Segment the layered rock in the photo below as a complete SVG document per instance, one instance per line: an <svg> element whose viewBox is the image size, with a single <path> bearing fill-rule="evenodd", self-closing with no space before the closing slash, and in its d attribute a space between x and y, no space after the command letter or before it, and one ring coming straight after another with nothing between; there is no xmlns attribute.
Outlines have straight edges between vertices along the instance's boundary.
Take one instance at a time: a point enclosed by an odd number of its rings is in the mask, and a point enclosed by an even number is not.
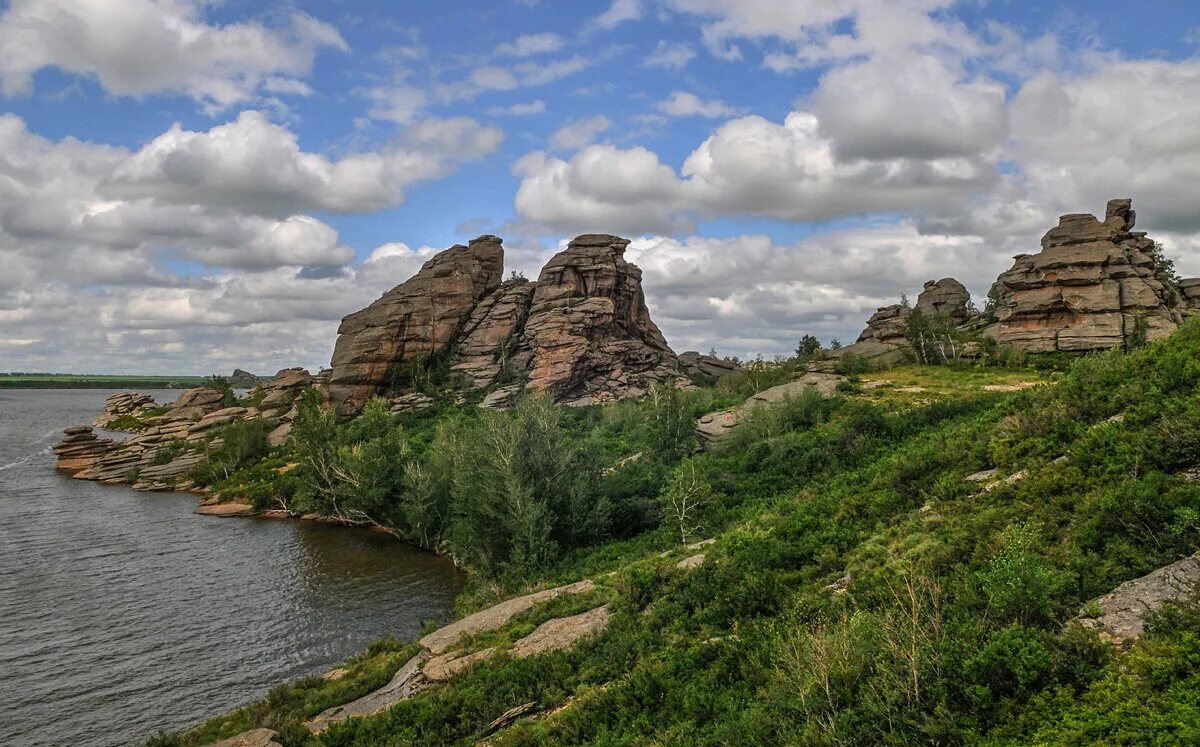
<svg viewBox="0 0 1200 747"><path fill-rule="evenodd" d="M163 417L172 420L195 420L224 407L225 393L216 389L201 387L185 390Z"/></svg>
<svg viewBox="0 0 1200 747"><path fill-rule="evenodd" d="M229 378L229 385L236 389L251 389L261 384L263 379L242 369L236 368Z"/></svg>
<svg viewBox="0 0 1200 747"><path fill-rule="evenodd" d="M686 384L675 355L650 317L642 291L640 270L623 258L629 240L607 235L582 235L548 262L535 283L517 278L501 283L503 252L498 238L486 236L436 255L418 274L363 310L344 318L335 352L328 395L340 414L356 414L370 396L397 388L414 362L448 354L451 370L471 386L491 389L483 405L506 408L522 390L546 392L560 402L582 404L643 394L652 383L673 380Z"/></svg>
<svg viewBox="0 0 1200 747"><path fill-rule="evenodd" d="M1084 352L1122 346L1143 331L1150 341L1170 334L1182 319L1171 306L1171 290L1163 283L1152 255L1155 244L1144 233L1132 231L1136 218L1129 199L1109 200L1103 222L1090 214L1066 214L1041 240L1042 252L1015 256L1013 267L1000 276L989 293L998 321L986 333L998 342L1029 352Z"/></svg>
<svg viewBox="0 0 1200 747"><path fill-rule="evenodd" d="M413 362L446 354L478 303L499 288L503 270L503 251L500 238L482 235L465 246L457 245L437 255L427 262L415 276L389 291L369 306L344 318L338 330L339 336L334 350L329 388L330 400L340 414L357 414L370 397L386 390L407 373Z"/></svg>
<svg viewBox="0 0 1200 747"><path fill-rule="evenodd" d="M157 406L154 398L146 394L135 392L118 392L106 397L104 413L96 418L93 423L94 427L106 428L124 416L138 416L143 414L148 410Z"/></svg>
<svg viewBox="0 0 1200 747"><path fill-rule="evenodd" d="M687 351L678 355L678 362L682 372L694 380L701 381L714 381L726 375L742 370L741 364L712 355L703 355L696 351Z"/></svg>
<svg viewBox="0 0 1200 747"><path fill-rule="evenodd" d="M640 396L650 384L679 378L677 358L650 317L642 289L640 269L623 259L628 240L609 235L591 234L577 237L547 263L540 274L514 364L528 375L527 389L551 394L556 400L584 404L608 397Z"/></svg>
<svg viewBox="0 0 1200 747"><path fill-rule="evenodd" d="M464 326L452 370L461 374L475 387L486 387L514 369L513 359L528 317L536 288L536 284L521 280L509 280L477 305Z"/></svg>
<svg viewBox="0 0 1200 747"><path fill-rule="evenodd" d="M924 313L945 316L954 326L966 323L971 320L970 295L965 286L954 278L948 277L936 281L930 280L925 283L914 307L896 304L878 308L870 318L854 344L827 353L824 360L812 366L819 370L832 370L845 355L854 355L866 360L875 369L899 364L912 359L911 347L906 339L909 317L914 308Z"/></svg>

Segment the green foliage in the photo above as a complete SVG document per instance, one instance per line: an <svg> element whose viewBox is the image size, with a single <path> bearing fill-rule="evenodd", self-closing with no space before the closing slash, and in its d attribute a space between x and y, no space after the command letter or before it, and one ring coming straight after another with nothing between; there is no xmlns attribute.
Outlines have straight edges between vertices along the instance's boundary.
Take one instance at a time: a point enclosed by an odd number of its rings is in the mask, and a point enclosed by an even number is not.
<svg viewBox="0 0 1200 747"><path fill-rule="evenodd" d="M787 364L752 362L749 370L709 389L653 392L646 400L576 410L523 400L514 412L498 413L450 406L400 421L375 416L346 424L302 406L296 457L331 448L331 461L340 466L344 447L396 434L390 453L402 454L398 487L388 493L386 520L399 533L421 524L432 547L440 538L473 572L461 612L528 590L531 581L549 584L592 578L601 584L594 596L533 613L478 641L501 649L488 663L383 714L338 725L320 737L326 745L475 743L512 706L535 701L545 711L570 703L565 710L505 729L496 744L1131 744L1200 742L1200 609L1194 601L1166 607L1127 654L1071 621L1089 598L1194 552L1200 543L1200 487L1175 475L1200 462L1200 322L1189 322L1170 338L1131 350L1048 363L1051 384L1015 393L984 393L973 378L962 394L867 402L870 394L850 392L830 400L802 396L755 411L719 451L692 453L684 427L697 414L739 403L758 389L788 380L796 371ZM502 651L544 619L609 602L614 620L603 635L565 652L516 660ZM685 571L674 566L687 553L677 545L706 535L717 538L699 567ZM986 490L964 479L970 473L997 466L1003 475L1024 476ZM1012 382L1003 372L940 366L938 380L964 382L967 373ZM240 716L219 734L253 723L282 723ZM672 512L682 496L691 509Z"/></svg>
<svg viewBox="0 0 1200 747"><path fill-rule="evenodd" d="M271 426L260 418L248 421L235 422L215 430L206 441L204 446L208 459L198 465L191 476L197 485L211 485L228 479L243 468L252 465L268 453L267 437ZM213 444L219 438L219 445Z"/></svg>
<svg viewBox="0 0 1200 747"><path fill-rule="evenodd" d="M834 367L836 373L846 376L856 376L871 371L871 364L869 359L855 353L847 351L837 361Z"/></svg>
<svg viewBox="0 0 1200 747"><path fill-rule="evenodd" d="M231 407L235 405L237 400L232 386L227 378L214 374L203 379L201 386L206 388L214 389L223 393L222 407Z"/></svg>
<svg viewBox="0 0 1200 747"><path fill-rule="evenodd" d="M815 356L821 349L821 345L818 339L814 336L810 334L805 334L800 340L796 350L796 358L803 360L808 360Z"/></svg>

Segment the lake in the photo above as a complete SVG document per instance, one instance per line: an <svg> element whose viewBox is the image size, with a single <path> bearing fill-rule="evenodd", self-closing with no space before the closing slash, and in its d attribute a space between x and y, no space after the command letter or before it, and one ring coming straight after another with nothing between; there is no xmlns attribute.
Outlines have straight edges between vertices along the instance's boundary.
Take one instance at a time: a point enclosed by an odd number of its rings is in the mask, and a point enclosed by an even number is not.
<svg viewBox="0 0 1200 747"><path fill-rule="evenodd" d="M91 422L112 390L0 390L0 700L4 705L0 745L138 745L160 729L177 730L255 699L280 683L329 669L383 635L406 639L416 636L425 621L447 622L463 579L448 560L413 549L383 533L295 521L203 517L195 515L196 495L141 492L72 479L55 472L51 449L68 425ZM161 402L171 402L179 392L148 392Z"/></svg>

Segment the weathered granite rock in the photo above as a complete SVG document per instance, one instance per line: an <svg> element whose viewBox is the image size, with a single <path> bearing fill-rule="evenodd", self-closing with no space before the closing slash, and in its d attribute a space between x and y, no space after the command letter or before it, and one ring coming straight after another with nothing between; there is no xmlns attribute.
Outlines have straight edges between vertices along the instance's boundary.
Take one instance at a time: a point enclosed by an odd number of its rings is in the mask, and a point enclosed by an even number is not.
<svg viewBox="0 0 1200 747"><path fill-rule="evenodd" d="M512 406L521 392L521 386L516 384L499 387L485 396L478 406L488 409L506 409Z"/></svg>
<svg viewBox="0 0 1200 747"><path fill-rule="evenodd" d="M381 713L403 700L410 698L428 686L429 682L422 672L422 666L429 658L428 651L422 651L415 656L399 669L387 685L344 705L331 707L322 712L305 724L313 734L323 732L330 724L353 717L365 717Z"/></svg>
<svg viewBox="0 0 1200 747"><path fill-rule="evenodd" d="M194 420L224 407L224 393L216 389L202 387L185 390L163 417L172 420Z"/></svg>
<svg viewBox="0 0 1200 747"><path fill-rule="evenodd" d="M283 747L277 740L279 734L271 729L257 728L224 740L212 743L209 747Z"/></svg>
<svg viewBox="0 0 1200 747"><path fill-rule="evenodd" d="M52 449L57 458L56 468L73 476L95 467L101 458L116 443L111 439L101 439L93 433L92 427L83 425L69 427L64 430L64 438Z"/></svg>
<svg viewBox="0 0 1200 747"><path fill-rule="evenodd" d="M589 234L578 236L548 262L539 275L530 310L515 361L518 369L528 372L527 390L546 392L559 401L589 403L602 393L617 397L641 396L652 383L680 379L676 357L651 319L642 290L640 269L623 259L629 241L612 235Z"/></svg>
<svg viewBox="0 0 1200 747"><path fill-rule="evenodd" d="M570 648L586 636L604 631L612 617L609 607L605 605L577 615L549 620L541 624L531 634L513 643L512 654L514 658L522 658Z"/></svg>
<svg viewBox="0 0 1200 747"><path fill-rule="evenodd" d="M104 413L96 418L93 424L100 428L108 428L115 421L125 415L139 415L156 406L154 398L146 394L135 392L118 392L106 397Z"/></svg>
<svg viewBox="0 0 1200 747"><path fill-rule="evenodd" d="M1094 618L1082 614L1078 621L1084 626L1099 631L1101 635L1120 645L1125 645L1144 634L1146 619L1149 614L1158 610L1168 601L1180 600L1195 590L1200 582L1200 552L1156 570L1142 577L1123 583L1109 593L1089 602L1084 609L1097 604L1103 613Z"/></svg>
<svg viewBox="0 0 1200 747"><path fill-rule="evenodd" d="M416 360L441 355L447 352L477 303L499 288L503 270L503 251L500 238L482 235L465 246L457 245L440 253L428 261L415 276L389 291L369 306L343 318L333 356L329 392L331 402L340 414L357 414L371 396L382 392Z"/></svg>
<svg viewBox="0 0 1200 747"><path fill-rule="evenodd" d="M1179 290L1183 300L1189 307L1196 308L1200 308L1200 278L1184 278L1179 283Z"/></svg>
<svg viewBox="0 0 1200 747"><path fill-rule="evenodd" d="M486 387L503 374L514 369L513 359L528 317L537 284L522 280L509 280L476 306L463 328L452 369L461 374L475 386Z"/></svg>
<svg viewBox="0 0 1200 747"><path fill-rule="evenodd" d="M927 314L943 314L956 324L962 324L970 318L970 294L964 285L955 279L949 277L936 281L927 281L918 297L915 308Z"/></svg>
<svg viewBox="0 0 1200 747"><path fill-rule="evenodd" d="M228 379L230 386L236 389L251 389L261 384L263 379L242 369L236 368Z"/></svg>
<svg viewBox="0 0 1200 747"><path fill-rule="evenodd" d="M1172 293L1159 277L1152 259L1153 242L1143 233L1131 232L1136 218L1129 199L1109 201L1103 222L1088 214L1067 214L1043 237L1041 253L1017 255L1012 268L1000 275L988 295L994 302L998 322L985 332L998 342L1029 352L1084 352L1121 346L1134 337L1136 328L1143 324L1147 339L1156 339L1170 334L1182 319L1168 304Z"/></svg>
<svg viewBox="0 0 1200 747"><path fill-rule="evenodd" d="M515 616L531 609L537 604L568 594L582 594L595 589L595 585L590 579L568 585L545 590L510 599L485 610L472 614L427 635L420 640L421 645L436 655L444 652L458 641L461 636L494 630L502 626Z"/></svg>
<svg viewBox="0 0 1200 747"><path fill-rule="evenodd" d="M703 415L696 421L695 432L701 446L707 448L718 443L728 436L756 407L780 402L787 398L799 396L809 390L816 390L823 398L830 398L836 395L838 386L846 377L834 374L815 372L809 372L794 381L779 385L757 393L746 400L743 404L736 407Z"/></svg>
<svg viewBox="0 0 1200 747"><path fill-rule="evenodd" d="M900 345L904 344L905 334L908 316L911 312L910 308L897 304L878 308L874 314L868 319L866 327L858 337L857 342L872 341Z"/></svg>
<svg viewBox="0 0 1200 747"><path fill-rule="evenodd" d="M411 392L395 398L391 400L391 414L396 415L412 412L416 412L421 410L426 409L434 404L433 398L419 392Z"/></svg>
<svg viewBox="0 0 1200 747"><path fill-rule="evenodd" d="M710 355L703 355L696 351L686 351L678 356L679 365L683 373L693 379L703 381L714 381L726 375L742 370L741 366L736 362Z"/></svg>

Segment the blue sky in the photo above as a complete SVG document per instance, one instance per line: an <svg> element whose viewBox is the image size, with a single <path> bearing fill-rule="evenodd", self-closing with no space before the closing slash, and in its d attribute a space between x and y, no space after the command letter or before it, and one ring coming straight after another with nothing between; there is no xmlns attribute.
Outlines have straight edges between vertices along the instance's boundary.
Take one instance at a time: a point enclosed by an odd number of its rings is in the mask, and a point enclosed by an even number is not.
<svg viewBox="0 0 1200 747"><path fill-rule="evenodd" d="M852 340L874 307L919 290L923 280L952 275L966 282L981 304L990 281L1066 212L1098 212L1108 197L1133 196L1141 227L1162 241L1185 273L1200 274L1200 4L1179 0L1143 4L924 0L651 0L439 2L220 0L12 0L0 3L0 154L0 370L203 372L326 364L338 319L409 276L433 251L487 232L505 237L509 266L531 275L571 235L590 230L634 238L628 257L643 267L651 311L676 349L709 348L740 355L785 353L802 333Z"/></svg>

